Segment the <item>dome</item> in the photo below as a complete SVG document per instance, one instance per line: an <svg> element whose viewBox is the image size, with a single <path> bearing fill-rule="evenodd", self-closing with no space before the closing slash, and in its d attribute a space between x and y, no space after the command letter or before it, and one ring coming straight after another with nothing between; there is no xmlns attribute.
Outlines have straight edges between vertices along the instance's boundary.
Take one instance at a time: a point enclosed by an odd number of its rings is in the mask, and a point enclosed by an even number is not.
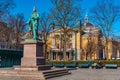
<svg viewBox="0 0 120 80"><path fill-rule="evenodd" d="M91 23L85 23L84 26L87 27L93 27L95 26Z"/></svg>
<svg viewBox="0 0 120 80"><path fill-rule="evenodd" d="M99 31L98 27L94 26L93 24L88 22L89 23L84 23L82 27L84 32L86 33L86 35L91 33L92 34L96 35L100 32Z"/></svg>
<svg viewBox="0 0 120 80"><path fill-rule="evenodd" d="M84 24L82 24L82 27L95 27L93 24L88 21L88 15L86 13L85 20Z"/></svg>
<svg viewBox="0 0 120 80"><path fill-rule="evenodd" d="M99 28L97 27L93 24L88 21L88 15L86 15L84 23L81 24L81 28L84 33L84 35L90 35L88 34L98 35L99 33ZM78 29L78 31L80 27L77 27L76 30Z"/></svg>

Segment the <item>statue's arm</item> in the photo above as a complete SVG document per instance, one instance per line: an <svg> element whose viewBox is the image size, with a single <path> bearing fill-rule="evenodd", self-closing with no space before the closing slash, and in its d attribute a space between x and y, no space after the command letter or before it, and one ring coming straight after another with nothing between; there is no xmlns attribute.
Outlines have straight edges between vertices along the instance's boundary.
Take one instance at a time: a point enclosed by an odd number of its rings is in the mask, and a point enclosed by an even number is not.
<svg viewBox="0 0 120 80"><path fill-rule="evenodd" d="M28 24L30 23L30 19L25 23Z"/></svg>

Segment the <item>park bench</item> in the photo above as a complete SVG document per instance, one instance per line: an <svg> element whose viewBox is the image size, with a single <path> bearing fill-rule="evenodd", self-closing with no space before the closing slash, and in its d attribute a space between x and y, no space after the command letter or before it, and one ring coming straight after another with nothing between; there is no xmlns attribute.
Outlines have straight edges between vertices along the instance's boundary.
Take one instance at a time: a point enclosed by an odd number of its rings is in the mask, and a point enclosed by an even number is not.
<svg viewBox="0 0 120 80"><path fill-rule="evenodd" d="M72 63L66 63L66 68L75 68L76 66L76 62Z"/></svg>
<svg viewBox="0 0 120 80"><path fill-rule="evenodd" d="M54 63L54 66L57 67L64 67L64 64L62 63Z"/></svg>
<svg viewBox="0 0 120 80"><path fill-rule="evenodd" d="M90 66L94 63L92 62L85 62L83 63L78 63L78 67L81 68L87 68L92 67Z"/></svg>
<svg viewBox="0 0 120 80"><path fill-rule="evenodd" d="M117 64L105 64L105 68L112 68L117 69L118 65L117 67Z"/></svg>

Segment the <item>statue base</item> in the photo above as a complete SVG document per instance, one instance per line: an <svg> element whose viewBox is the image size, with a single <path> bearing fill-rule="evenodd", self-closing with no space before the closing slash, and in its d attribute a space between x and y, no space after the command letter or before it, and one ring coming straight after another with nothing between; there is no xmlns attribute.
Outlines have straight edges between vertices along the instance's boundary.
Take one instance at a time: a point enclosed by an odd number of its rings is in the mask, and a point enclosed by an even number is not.
<svg viewBox="0 0 120 80"><path fill-rule="evenodd" d="M51 69L51 67L47 65L40 65L38 66L16 66L12 67L15 69L13 70L24 71L36 71L49 70Z"/></svg>
<svg viewBox="0 0 120 80"><path fill-rule="evenodd" d="M43 42L38 40L27 40L21 43L24 44L24 51L23 58L21 60L21 66L14 66L14 69L17 70L32 70L30 71L36 70L34 71L42 70L46 70L51 69L50 66L46 65L45 64L45 59L43 55Z"/></svg>

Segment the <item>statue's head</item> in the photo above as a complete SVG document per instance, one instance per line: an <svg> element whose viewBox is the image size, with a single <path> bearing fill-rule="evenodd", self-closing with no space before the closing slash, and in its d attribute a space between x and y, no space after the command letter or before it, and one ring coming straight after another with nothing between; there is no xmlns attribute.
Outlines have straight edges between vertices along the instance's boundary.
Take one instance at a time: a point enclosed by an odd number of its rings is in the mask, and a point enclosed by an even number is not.
<svg viewBox="0 0 120 80"><path fill-rule="evenodd" d="M36 12L36 7L34 5L33 10L33 12Z"/></svg>

